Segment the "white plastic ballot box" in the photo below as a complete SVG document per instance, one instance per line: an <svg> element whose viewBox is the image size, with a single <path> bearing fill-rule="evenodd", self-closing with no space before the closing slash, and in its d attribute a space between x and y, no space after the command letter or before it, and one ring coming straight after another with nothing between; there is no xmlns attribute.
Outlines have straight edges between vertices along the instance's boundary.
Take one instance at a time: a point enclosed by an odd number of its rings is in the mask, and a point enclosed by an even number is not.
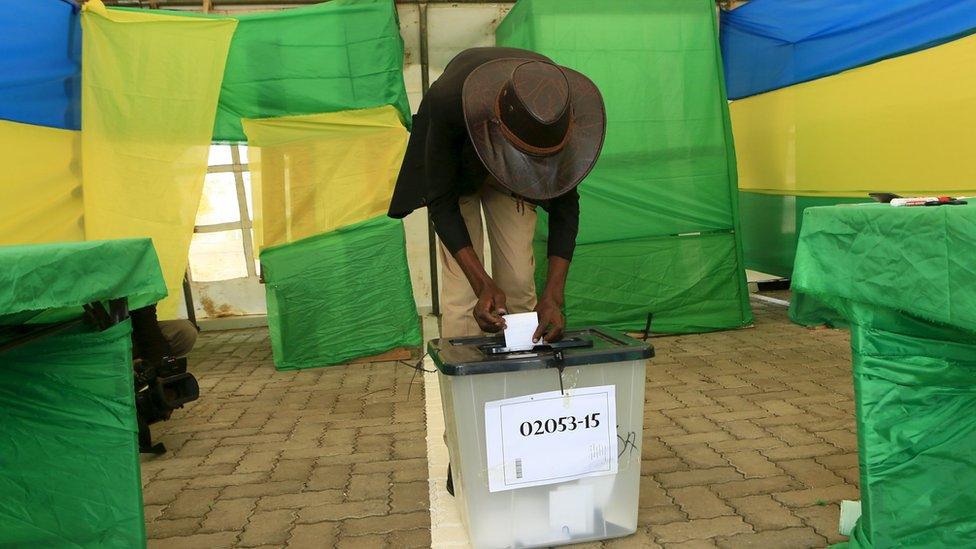
<svg viewBox="0 0 976 549"><path fill-rule="evenodd" d="M563 341L521 352L506 349L502 337L481 337L433 340L428 350L438 368L455 496L473 548L514 548L543 547L625 536L637 531L646 360L654 355L648 344L608 330L592 328L567 332Z"/></svg>

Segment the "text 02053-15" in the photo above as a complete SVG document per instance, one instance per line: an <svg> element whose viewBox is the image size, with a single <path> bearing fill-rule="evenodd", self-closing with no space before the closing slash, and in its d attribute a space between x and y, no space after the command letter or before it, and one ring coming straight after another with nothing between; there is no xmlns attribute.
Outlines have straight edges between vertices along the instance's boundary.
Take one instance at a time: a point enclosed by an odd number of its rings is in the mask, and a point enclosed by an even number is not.
<svg viewBox="0 0 976 549"><path fill-rule="evenodd" d="M599 412L594 412L579 418L575 416L565 416L557 418L551 418L544 420L535 420L522 422L519 428L520 434L524 436L543 435L563 432L568 431L574 431L579 428L587 429L600 427Z"/></svg>

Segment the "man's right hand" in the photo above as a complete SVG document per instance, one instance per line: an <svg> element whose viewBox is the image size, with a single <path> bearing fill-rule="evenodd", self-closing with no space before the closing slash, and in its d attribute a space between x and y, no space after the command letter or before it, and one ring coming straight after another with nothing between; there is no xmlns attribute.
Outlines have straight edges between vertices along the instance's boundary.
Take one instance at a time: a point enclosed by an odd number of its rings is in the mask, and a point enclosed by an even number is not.
<svg viewBox="0 0 976 549"><path fill-rule="evenodd" d="M506 296L485 271L480 259L471 245L457 251L453 256L468 280L478 300L473 312L474 317L479 326L484 332L495 333L505 328L505 322L501 315L507 314L506 303Z"/></svg>
<svg viewBox="0 0 976 549"><path fill-rule="evenodd" d="M506 303L506 295L493 283L486 283L478 293L478 301L472 314L482 330L489 333L497 333L505 328L505 322L501 315L507 314Z"/></svg>

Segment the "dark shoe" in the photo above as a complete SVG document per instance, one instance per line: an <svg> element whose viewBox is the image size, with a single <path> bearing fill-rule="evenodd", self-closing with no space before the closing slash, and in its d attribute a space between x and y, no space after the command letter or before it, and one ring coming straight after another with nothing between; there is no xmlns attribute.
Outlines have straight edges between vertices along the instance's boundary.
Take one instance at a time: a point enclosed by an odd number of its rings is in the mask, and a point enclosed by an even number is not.
<svg viewBox="0 0 976 549"><path fill-rule="evenodd" d="M448 492L451 496L454 496L454 488L451 469L450 463L448 467L447 477L446 488Z"/></svg>

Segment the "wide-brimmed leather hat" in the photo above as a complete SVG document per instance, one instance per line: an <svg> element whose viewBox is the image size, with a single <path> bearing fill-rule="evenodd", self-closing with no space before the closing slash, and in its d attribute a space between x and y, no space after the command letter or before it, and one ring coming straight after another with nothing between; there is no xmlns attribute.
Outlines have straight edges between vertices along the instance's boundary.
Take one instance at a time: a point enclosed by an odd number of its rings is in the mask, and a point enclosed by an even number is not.
<svg viewBox="0 0 976 549"><path fill-rule="evenodd" d="M592 169L600 153L605 136L606 118L602 96L594 83L579 72L548 62L537 60L506 58L489 61L472 71L464 82L462 93L464 118L470 138L481 161L499 183L519 196L535 200L551 199L572 191Z"/></svg>

